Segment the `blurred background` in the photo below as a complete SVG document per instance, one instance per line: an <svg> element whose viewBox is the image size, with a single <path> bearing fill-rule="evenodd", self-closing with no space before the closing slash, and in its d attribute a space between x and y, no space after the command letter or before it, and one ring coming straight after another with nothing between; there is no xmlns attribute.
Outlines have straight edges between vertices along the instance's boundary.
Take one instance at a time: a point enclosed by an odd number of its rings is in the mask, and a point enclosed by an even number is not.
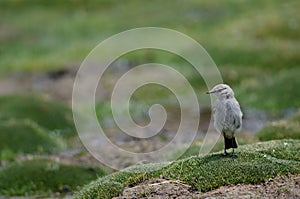
<svg viewBox="0 0 300 199"><path fill-rule="evenodd" d="M189 0L142 1L138 0L120 1L115 0L85 1L76 0L64 1L20 0L10 1L2 0L0 4L0 181L0 195L12 196L19 195L61 196L70 195L88 182L113 171L101 164L87 153L78 138L72 116L71 106L73 84L77 70L84 59L97 44L110 36L129 29L148 26L170 28L181 32L193 38L203 46L215 62L221 72L224 82L232 86L244 112L244 129L238 139L241 144L280 138L300 138L299 132L300 82L300 17L299 12L300 4L299 0L240 0L203 1ZM172 139L180 121L180 108L173 93L162 87L151 85L140 88L132 96L131 113L137 123L144 124L150 121L147 112L152 103L158 103L165 106L169 116L165 128L156 136L147 140L138 140L125 135L117 128L111 116L109 96L117 79L127 71L140 64L154 62L168 65L173 67L185 76L196 91L201 108L201 118L198 134L193 145L183 156L194 155L198 153L211 116L209 98L203 94L207 89L202 78L186 61L171 53L149 49L129 53L116 60L106 72L99 85L100 92L96 95L97 103L96 110L99 121L105 128L113 142L119 146L137 152L151 151L162 147ZM131 160L111 153L112 161L125 167L131 165ZM220 141L212 151L221 150L223 145Z"/></svg>

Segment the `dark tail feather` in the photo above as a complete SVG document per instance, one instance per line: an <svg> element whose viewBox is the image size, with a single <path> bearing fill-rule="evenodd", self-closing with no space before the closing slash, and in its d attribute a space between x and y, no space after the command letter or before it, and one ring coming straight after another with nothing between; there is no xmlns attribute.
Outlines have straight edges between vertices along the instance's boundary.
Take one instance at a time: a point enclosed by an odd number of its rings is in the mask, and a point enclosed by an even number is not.
<svg viewBox="0 0 300 199"><path fill-rule="evenodd" d="M237 143L235 137L229 139L225 137L224 136L225 142L225 149L236 148L237 148Z"/></svg>

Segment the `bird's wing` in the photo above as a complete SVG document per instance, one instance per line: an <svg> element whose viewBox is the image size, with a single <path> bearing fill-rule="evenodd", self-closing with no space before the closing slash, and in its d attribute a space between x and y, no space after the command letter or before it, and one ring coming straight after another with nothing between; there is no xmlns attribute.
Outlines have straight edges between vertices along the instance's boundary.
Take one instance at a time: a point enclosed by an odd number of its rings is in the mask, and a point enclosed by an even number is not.
<svg viewBox="0 0 300 199"><path fill-rule="evenodd" d="M224 130L228 130L232 132L234 132L242 128L242 113L240 109L240 107L237 101L235 99L233 100L228 100L225 104L225 117L224 126Z"/></svg>
<svg viewBox="0 0 300 199"><path fill-rule="evenodd" d="M221 101L217 99L213 105L213 109L212 109L214 121L214 125L217 131L220 132L221 132L224 126L224 120L225 110L222 105Z"/></svg>

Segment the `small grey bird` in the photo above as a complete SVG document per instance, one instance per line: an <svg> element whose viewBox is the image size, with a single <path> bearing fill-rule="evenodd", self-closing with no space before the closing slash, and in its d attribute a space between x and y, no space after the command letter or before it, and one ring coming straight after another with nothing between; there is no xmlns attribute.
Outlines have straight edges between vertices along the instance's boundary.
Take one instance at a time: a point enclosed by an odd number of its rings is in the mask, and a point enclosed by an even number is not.
<svg viewBox="0 0 300 199"><path fill-rule="evenodd" d="M226 149L232 148L232 157L235 156L234 152L234 148L237 148L237 143L235 137L235 132L239 131L242 127L242 117L243 115L240 109L240 106L237 100L235 99L233 90L229 86L225 84L217 84L214 88L207 92L207 94L215 94L217 98L213 106L214 125L218 132L224 136L225 145L224 152L224 156L228 155L227 154Z"/></svg>

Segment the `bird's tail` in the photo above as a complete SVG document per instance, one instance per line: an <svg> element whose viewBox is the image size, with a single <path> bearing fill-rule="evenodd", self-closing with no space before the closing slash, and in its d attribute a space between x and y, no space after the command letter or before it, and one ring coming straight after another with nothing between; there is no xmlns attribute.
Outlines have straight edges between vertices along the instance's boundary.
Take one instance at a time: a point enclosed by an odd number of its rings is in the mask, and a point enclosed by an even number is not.
<svg viewBox="0 0 300 199"><path fill-rule="evenodd" d="M236 148L237 148L237 143L235 137L230 138L226 138L224 135L225 143L225 149Z"/></svg>

